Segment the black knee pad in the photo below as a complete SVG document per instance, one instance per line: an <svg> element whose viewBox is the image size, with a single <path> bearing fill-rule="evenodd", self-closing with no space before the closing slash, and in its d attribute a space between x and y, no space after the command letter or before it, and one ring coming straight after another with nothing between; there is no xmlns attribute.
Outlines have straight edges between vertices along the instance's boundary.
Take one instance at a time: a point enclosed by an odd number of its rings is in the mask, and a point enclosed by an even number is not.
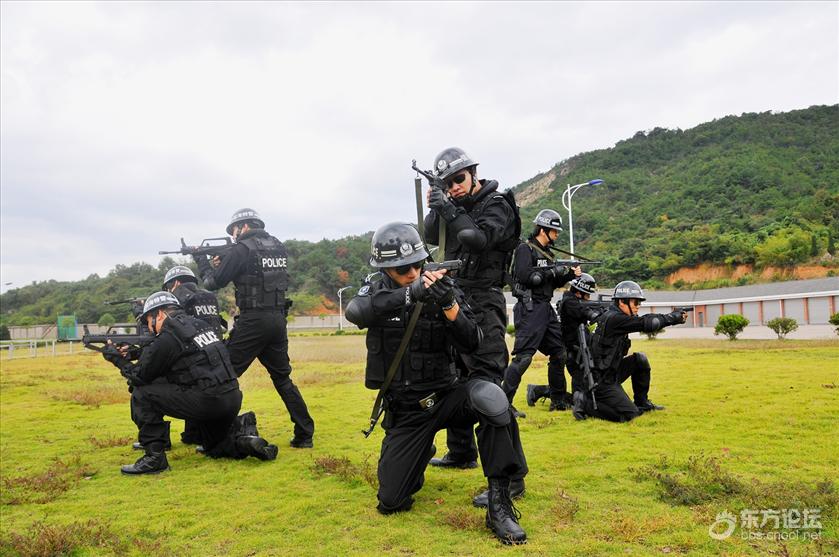
<svg viewBox="0 0 839 557"><path fill-rule="evenodd" d="M511 415L509 402L505 393L498 385L486 380L474 379L467 382L467 395L471 408L476 412L485 418L490 425L501 427L510 424Z"/></svg>
<svg viewBox="0 0 839 557"><path fill-rule="evenodd" d="M651 367L648 359L645 353L641 352L635 352L635 356L637 368L641 371L645 371L647 372L651 371Z"/></svg>

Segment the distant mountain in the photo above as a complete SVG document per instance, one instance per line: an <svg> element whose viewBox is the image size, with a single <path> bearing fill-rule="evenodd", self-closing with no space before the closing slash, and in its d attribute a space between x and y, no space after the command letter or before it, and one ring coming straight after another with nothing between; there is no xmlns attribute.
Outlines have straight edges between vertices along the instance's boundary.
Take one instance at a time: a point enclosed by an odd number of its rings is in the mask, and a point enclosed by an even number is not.
<svg viewBox="0 0 839 557"><path fill-rule="evenodd" d="M655 128L619 142L614 147L578 154L514 188L526 223L542 208L554 208L567 218L561 199L566 186L603 178L603 185L583 187L572 199L575 251L585 256L605 260L607 264L596 269L597 276L607 282L630 278L661 286L663 277L681 268L705 263L729 265L750 263L758 270L763 267L785 267L830 258L839 235L839 105L814 107L785 113L750 113L722 118L687 130ZM567 233L558 243L567 250Z"/></svg>

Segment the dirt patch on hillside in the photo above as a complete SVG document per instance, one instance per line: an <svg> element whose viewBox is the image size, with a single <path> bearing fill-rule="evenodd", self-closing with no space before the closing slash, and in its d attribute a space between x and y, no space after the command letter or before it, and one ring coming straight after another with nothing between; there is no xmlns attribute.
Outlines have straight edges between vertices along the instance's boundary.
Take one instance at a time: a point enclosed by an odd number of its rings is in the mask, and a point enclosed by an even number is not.
<svg viewBox="0 0 839 557"><path fill-rule="evenodd" d="M672 273L666 278L665 282L671 285L679 281L687 284L724 279L736 280L742 277L756 274L753 265L741 265L733 266L702 264L695 267L686 267ZM831 268L815 265L805 265L792 268L767 267L760 270L758 276L763 280L781 279L785 280L823 278L827 276Z"/></svg>
<svg viewBox="0 0 839 557"><path fill-rule="evenodd" d="M516 194L516 200L521 207L526 207L540 200L551 190L549 186L556 178L556 172L552 171L547 174Z"/></svg>

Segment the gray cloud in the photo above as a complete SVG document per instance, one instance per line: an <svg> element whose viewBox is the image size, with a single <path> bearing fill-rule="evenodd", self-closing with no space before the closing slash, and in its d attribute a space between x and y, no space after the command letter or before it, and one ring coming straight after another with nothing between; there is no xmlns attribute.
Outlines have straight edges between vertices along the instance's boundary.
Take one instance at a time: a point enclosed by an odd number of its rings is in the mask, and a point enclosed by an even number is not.
<svg viewBox="0 0 839 557"><path fill-rule="evenodd" d="M687 128L711 119L747 111L788 110L838 102L839 32L835 3L804 2L656 3L197 3L0 3L0 244L2 280L18 286L47 278L76 279L136 260L157 261L156 250L176 246L179 239L220 235L232 211L248 205L262 211L272 231L281 238L316 239L366 232L391 219L414 219L412 157L427 167L441 148L459 144L482 162L481 174L511 186L581 151L607 147L641 129L657 126Z"/></svg>

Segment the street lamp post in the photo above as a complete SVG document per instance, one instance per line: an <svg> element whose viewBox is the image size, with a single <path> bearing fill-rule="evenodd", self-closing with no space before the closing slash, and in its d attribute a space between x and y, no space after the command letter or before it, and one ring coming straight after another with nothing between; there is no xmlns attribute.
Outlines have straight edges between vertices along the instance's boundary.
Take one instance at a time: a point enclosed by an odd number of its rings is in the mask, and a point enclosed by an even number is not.
<svg viewBox="0 0 839 557"><path fill-rule="evenodd" d="M567 188L563 194L562 201L564 208L566 208L568 212L569 238L570 252L574 254L573 222L572 218L571 199L574 194L580 188L587 185L598 185L604 182L600 179L593 179L593 180L575 185L568 184Z"/></svg>
<svg viewBox="0 0 839 557"><path fill-rule="evenodd" d="M342 295L343 291L351 287L352 286L346 286L339 289L337 293L339 301L339 330L342 331L343 329L343 316L342 299Z"/></svg>

